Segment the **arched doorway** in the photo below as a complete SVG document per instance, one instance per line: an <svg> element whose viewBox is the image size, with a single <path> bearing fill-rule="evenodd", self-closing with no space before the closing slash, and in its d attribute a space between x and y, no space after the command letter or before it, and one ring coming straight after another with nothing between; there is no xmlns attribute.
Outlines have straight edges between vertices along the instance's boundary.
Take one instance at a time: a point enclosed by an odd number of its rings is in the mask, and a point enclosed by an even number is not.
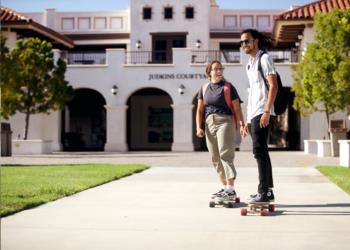
<svg viewBox="0 0 350 250"><path fill-rule="evenodd" d="M62 114L62 139L63 149L67 151L103 151L106 140L106 114L105 107L106 103L104 98L101 94L94 90L88 89L77 89L75 92L74 98L66 107Z"/></svg>
<svg viewBox="0 0 350 250"><path fill-rule="evenodd" d="M129 150L171 150L171 146L173 141L173 111L171 107L172 101L171 97L165 92L159 89L153 88L145 88L136 92L130 96L127 102L128 107L127 116L127 141Z"/></svg>
<svg viewBox="0 0 350 250"><path fill-rule="evenodd" d="M279 115L274 119L272 120L270 133L269 138L269 148L279 150L300 150L300 113L293 108L294 93L292 92L290 87L283 87L286 94L286 98L288 98L288 105L287 109L284 114Z"/></svg>

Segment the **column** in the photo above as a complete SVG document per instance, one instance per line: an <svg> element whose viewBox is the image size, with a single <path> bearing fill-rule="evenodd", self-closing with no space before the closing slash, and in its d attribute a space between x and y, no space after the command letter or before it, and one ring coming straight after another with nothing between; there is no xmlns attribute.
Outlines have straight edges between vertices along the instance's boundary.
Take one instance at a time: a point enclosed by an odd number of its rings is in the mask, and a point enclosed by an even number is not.
<svg viewBox="0 0 350 250"><path fill-rule="evenodd" d="M107 152L127 152L126 133L127 133L126 128L126 111L129 106L121 105L119 106L105 106L106 110L106 127L107 132L105 150Z"/></svg>
<svg viewBox="0 0 350 250"><path fill-rule="evenodd" d="M171 105L173 109L173 117L174 115L173 124L173 138L172 151L194 151L193 141L192 140L192 114L193 104L186 105L188 104L183 104L181 105Z"/></svg>

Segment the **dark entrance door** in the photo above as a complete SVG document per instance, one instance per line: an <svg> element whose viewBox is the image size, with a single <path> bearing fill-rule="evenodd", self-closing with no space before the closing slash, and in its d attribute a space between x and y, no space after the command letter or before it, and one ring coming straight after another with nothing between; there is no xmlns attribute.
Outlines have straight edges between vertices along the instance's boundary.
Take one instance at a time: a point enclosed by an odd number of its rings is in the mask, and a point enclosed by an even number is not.
<svg viewBox="0 0 350 250"><path fill-rule="evenodd" d="M145 88L134 93L128 100L127 120L128 124L127 129L127 141L129 146L129 150L171 150L171 146L173 141L173 111L171 107L172 101L169 95L165 92L159 89L153 88Z"/></svg>
<svg viewBox="0 0 350 250"><path fill-rule="evenodd" d="M288 101L288 107L284 114L278 116L272 120L271 129L269 139L269 145L270 149L285 150L300 150L300 114L292 106L293 104L294 94L289 87L285 87L285 91L289 94L287 95Z"/></svg>
<svg viewBox="0 0 350 250"><path fill-rule="evenodd" d="M182 48L186 47L186 34L165 34L167 35L161 34L153 34L152 37L152 62L155 63L172 63L172 48Z"/></svg>
<svg viewBox="0 0 350 250"><path fill-rule="evenodd" d="M70 102L62 113L62 139L63 149L66 151L103 151L106 140L106 112L104 107L106 103L102 95L96 91L89 89L77 89L75 93L74 99Z"/></svg>

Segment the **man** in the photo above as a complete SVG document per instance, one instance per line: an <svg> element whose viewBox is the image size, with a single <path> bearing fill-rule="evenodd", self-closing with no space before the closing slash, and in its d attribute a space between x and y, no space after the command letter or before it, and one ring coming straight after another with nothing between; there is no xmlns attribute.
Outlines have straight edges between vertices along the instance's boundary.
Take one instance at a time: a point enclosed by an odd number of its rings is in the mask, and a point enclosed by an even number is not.
<svg viewBox="0 0 350 250"><path fill-rule="evenodd" d="M259 177L258 193L250 196L250 203L270 202L274 201L272 168L267 145L269 131L270 117L275 115L274 110L274 102L278 88L276 74L272 59L268 54L264 52L265 47L270 46L270 40L256 30L252 29L248 29L241 32L241 47L245 53L249 55L249 59L246 70L250 85L248 97L247 122L243 132L245 137L250 132L253 143L253 153L258 165ZM258 71L258 62L260 58L263 75ZM268 88L267 88L263 77L265 77Z"/></svg>

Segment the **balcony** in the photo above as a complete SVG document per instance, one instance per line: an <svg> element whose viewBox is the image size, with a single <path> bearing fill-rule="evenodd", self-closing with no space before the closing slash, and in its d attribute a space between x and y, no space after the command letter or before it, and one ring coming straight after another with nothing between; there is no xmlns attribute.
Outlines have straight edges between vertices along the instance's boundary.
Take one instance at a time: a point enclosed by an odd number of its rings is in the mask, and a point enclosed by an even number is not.
<svg viewBox="0 0 350 250"><path fill-rule="evenodd" d="M189 50L190 56L190 64L206 64L211 61L216 60L222 63L241 64L242 62L242 52L235 50L208 50L204 51L198 50ZM174 55L172 50L168 51L162 51L159 50L155 51L124 51L124 63L130 65L155 64L173 64ZM68 65L106 65L106 59L107 55L105 51L70 51L64 56L67 61ZM298 62L298 53L292 50L272 50L268 52L273 59L275 63L293 63Z"/></svg>
<svg viewBox="0 0 350 250"><path fill-rule="evenodd" d="M69 65L83 65L102 64L106 64L106 52L102 51L84 51L80 52L70 51L67 55L67 61Z"/></svg>
<svg viewBox="0 0 350 250"><path fill-rule="evenodd" d="M173 63L172 52L172 51L161 50L157 50L155 51L126 51L125 54L125 64L169 64Z"/></svg>
<svg viewBox="0 0 350 250"><path fill-rule="evenodd" d="M291 50L271 50L273 51L268 51L269 54L272 58L275 63L294 63L298 62L298 55L295 51Z"/></svg>
<svg viewBox="0 0 350 250"><path fill-rule="evenodd" d="M240 63L241 61L241 55L240 51L224 50L217 50L199 51L195 50L197 51L192 51L192 63L195 64L200 64L207 63L214 60L220 61L222 63Z"/></svg>

